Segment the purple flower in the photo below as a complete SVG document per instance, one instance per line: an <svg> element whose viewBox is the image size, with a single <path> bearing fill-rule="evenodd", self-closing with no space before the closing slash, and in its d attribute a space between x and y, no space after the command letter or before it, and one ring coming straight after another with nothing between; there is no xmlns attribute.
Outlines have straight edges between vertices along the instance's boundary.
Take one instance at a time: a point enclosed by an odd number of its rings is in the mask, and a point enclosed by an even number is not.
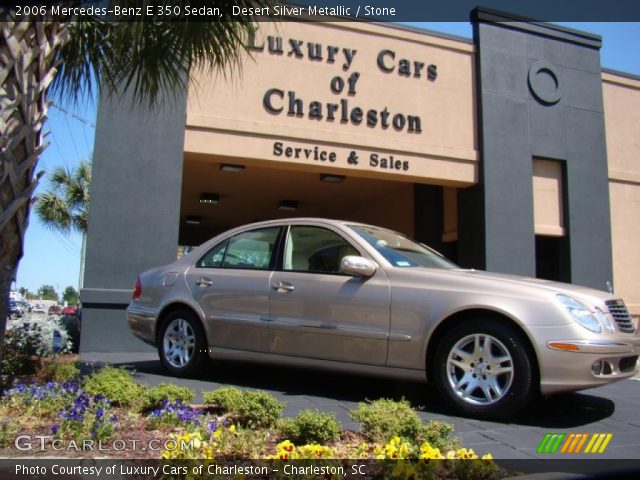
<svg viewBox="0 0 640 480"><path fill-rule="evenodd" d="M211 434L215 432L218 428L218 423L217 419L212 421L207 422L206 428L208 433Z"/></svg>
<svg viewBox="0 0 640 480"><path fill-rule="evenodd" d="M51 428L51 432L54 436L58 431L59 427L59 424L55 423Z"/></svg>
<svg viewBox="0 0 640 480"><path fill-rule="evenodd" d="M96 418L101 418L104 414L104 409L102 408L98 408L98 410L96 412Z"/></svg>
<svg viewBox="0 0 640 480"><path fill-rule="evenodd" d="M199 410L195 410L186 405L183 405L181 401L177 401L174 403L167 402L166 399L161 402L161 408L157 408L150 413L150 417L155 418L164 418L177 420L179 422L194 423L192 424L200 425L200 417L203 413Z"/></svg>

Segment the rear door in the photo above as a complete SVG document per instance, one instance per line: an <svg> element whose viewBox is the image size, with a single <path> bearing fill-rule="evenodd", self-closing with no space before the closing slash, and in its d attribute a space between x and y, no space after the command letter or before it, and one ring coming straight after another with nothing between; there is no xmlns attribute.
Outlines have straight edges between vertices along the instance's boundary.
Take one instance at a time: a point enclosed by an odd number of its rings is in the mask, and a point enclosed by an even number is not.
<svg viewBox="0 0 640 480"><path fill-rule="evenodd" d="M281 227L277 226L251 230L237 234L216 245L200 259L187 273L187 281L194 298L198 302L206 316L210 337L210 346L259 352L268 352L268 334L270 279L275 261L275 253Z"/></svg>

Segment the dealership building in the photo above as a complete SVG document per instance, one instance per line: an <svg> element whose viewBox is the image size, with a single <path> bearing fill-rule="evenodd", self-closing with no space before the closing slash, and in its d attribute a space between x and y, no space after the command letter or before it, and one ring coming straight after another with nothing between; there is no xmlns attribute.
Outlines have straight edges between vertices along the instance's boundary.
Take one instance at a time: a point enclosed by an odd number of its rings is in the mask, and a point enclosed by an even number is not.
<svg viewBox="0 0 640 480"><path fill-rule="evenodd" d="M143 351L149 348L129 334L124 314L138 273L171 262L189 248L227 229L254 221L295 216L316 216L365 222L395 229L434 247L464 267L556 280L613 291L624 299L636 320L640 314L640 78L600 67L600 36L543 23L526 22L495 12L479 10L474 13L474 39L469 40L388 24L350 22L260 23L238 75L199 70L186 92L169 95L163 107L150 112L136 107L127 99L102 99L98 115L84 285L80 295L83 304L82 351Z"/></svg>

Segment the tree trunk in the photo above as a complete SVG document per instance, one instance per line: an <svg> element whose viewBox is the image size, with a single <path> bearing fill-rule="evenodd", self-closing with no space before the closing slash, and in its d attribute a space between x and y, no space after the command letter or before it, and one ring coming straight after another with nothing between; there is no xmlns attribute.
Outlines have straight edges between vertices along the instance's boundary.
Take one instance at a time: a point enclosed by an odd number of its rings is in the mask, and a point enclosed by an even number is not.
<svg viewBox="0 0 640 480"><path fill-rule="evenodd" d="M64 22L45 22L33 17L13 18L9 10L2 8L0 12L0 320L0 359L1 363L8 308L8 300L11 284L15 278L19 262L23 253L23 243L33 193L41 174L34 174L40 154L48 144L43 139L42 129L47 117L48 104L45 98L47 88L56 74L56 53L68 38L68 24Z"/></svg>

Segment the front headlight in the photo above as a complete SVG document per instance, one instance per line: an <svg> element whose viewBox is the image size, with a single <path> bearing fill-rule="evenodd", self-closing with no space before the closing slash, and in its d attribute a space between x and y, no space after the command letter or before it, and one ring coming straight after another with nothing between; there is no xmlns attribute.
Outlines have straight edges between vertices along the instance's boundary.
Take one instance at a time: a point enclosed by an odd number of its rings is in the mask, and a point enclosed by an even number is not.
<svg viewBox="0 0 640 480"><path fill-rule="evenodd" d="M605 330L611 333L615 332L614 322L610 314L605 313L596 307L596 315L602 325L604 326Z"/></svg>
<svg viewBox="0 0 640 480"><path fill-rule="evenodd" d="M557 297L560 302L572 318L583 327L595 333L601 333L603 329L603 321L598 317L602 316L591 311L587 306L575 299L566 295L558 294Z"/></svg>

